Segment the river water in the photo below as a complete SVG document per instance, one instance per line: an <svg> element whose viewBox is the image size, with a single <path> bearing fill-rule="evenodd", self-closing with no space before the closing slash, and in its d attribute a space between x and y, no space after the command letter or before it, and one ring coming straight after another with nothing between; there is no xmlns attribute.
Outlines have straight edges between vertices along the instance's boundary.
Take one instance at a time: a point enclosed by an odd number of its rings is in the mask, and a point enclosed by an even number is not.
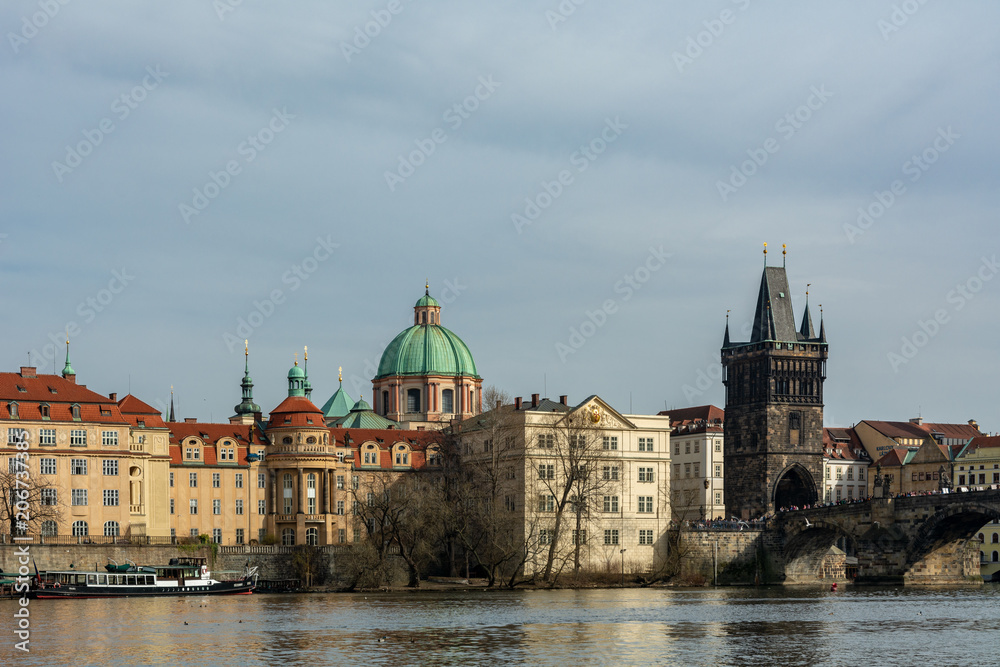
<svg viewBox="0 0 1000 667"><path fill-rule="evenodd" d="M543 665L851 665L983 665L1000 663L1000 586L988 585L976 589L846 588L834 594L823 588L741 588L654 590L461 591L291 595L268 594L228 597L92 600L31 600L30 655L14 649L14 601L0 599L0 664L50 665L349 664L410 665L532 664Z"/></svg>

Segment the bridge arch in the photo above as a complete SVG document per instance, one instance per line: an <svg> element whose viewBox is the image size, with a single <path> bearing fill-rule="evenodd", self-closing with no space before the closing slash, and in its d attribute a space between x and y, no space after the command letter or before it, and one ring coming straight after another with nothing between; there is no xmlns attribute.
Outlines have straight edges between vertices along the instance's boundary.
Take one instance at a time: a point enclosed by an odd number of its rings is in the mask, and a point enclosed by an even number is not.
<svg viewBox="0 0 1000 667"><path fill-rule="evenodd" d="M838 569L831 569L832 563L839 559L831 554L831 547L835 547L842 538L848 547L848 552L852 553L856 552L856 539L851 533L836 522L820 519L810 519L810 525L806 525L806 516L798 516L786 520L785 526L786 540L784 548L784 571L786 584L802 584L845 577Z"/></svg>
<svg viewBox="0 0 1000 667"><path fill-rule="evenodd" d="M793 463L784 469L777 477L772 492L772 499L773 507L777 509L786 508L794 506L801 507L814 504L819 499L816 485L812 475L805 467L798 463Z"/></svg>
<svg viewBox="0 0 1000 667"><path fill-rule="evenodd" d="M962 580L967 573L975 571L978 567L979 551L978 540L975 549L967 549L968 542L975 538L983 526L992 521L1000 520L1000 507L987 502L970 501L937 510L916 528L905 550L907 556L903 569L904 583L916 584L955 583Z"/></svg>

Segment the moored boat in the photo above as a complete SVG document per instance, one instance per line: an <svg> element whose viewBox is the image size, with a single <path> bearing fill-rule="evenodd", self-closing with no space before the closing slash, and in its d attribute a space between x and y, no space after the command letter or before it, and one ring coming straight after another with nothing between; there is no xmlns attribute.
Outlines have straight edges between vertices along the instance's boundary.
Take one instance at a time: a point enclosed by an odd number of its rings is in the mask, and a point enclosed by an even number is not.
<svg viewBox="0 0 1000 667"><path fill-rule="evenodd" d="M70 570L48 571L37 574L31 597L42 599L120 597L150 597L192 595L220 595L251 594L257 584L257 568L247 567L239 578L231 581L219 581L213 578L208 570L205 558L196 557L172 558L168 564L163 566L145 566L109 564L104 572Z"/></svg>

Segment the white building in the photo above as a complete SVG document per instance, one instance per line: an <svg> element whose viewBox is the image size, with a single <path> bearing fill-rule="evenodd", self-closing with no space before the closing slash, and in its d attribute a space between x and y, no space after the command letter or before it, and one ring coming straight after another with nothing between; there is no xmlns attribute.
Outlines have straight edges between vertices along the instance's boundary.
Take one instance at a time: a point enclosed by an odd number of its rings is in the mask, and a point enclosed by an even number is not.
<svg viewBox="0 0 1000 667"><path fill-rule="evenodd" d="M671 426L672 472L671 502L674 516L679 520L725 519L725 509L723 448L723 433L724 411L720 408L710 405L696 407L663 411L659 415L669 417Z"/></svg>
<svg viewBox="0 0 1000 667"><path fill-rule="evenodd" d="M850 428L823 428L824 455L823 460L823 488L820 496L823 502L851 501L868 496L868 474L872 461L854 430Z"/></svg>

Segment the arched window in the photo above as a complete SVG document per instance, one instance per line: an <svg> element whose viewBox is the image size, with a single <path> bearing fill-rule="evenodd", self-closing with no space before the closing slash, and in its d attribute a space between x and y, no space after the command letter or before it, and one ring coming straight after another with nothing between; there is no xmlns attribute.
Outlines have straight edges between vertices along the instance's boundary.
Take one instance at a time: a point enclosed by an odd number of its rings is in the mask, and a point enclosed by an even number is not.
<svg viewBox="0 0 1000 667"><path fill-rule="evenodd" d="M442 413L454 413L454 392L450 389L444 389L442 392Z"/></svg>
<svg viewBox="0 0 1000 667"><path fill-rule="evenodd" d="M982 543L986 542L985 541L984 535L983 533L979 533L978 536L979 541Z"/></svg>
<svg viewBox="0 0 1000 667"><path fill-rule="evenodd" d="M410 466L410 455L409 448L403 444L396 445L396 450L394 456L394 466Z"/></svg>
<svg viewBox="0 0 1000 667"><path fill-rule="evenodd" d="M994 533L992 536L992 543L996 543L1000 542L1000 533Z"/></svg>
<svg viewBox="0 0 1000 667"><path fill-rule="evenodd" d="M281 541L283 546L295 546L295 530L292 528L284 528L282 531L282 536Z"/></svg>
<svg viewBox="0 0 1000 667"><path fill-rule="evenodd" d="M407 389L407 412L419 412L421 405L421 394L420 389L415 388Z"/></svg>
<svg viewBox="0 0 1000 667"><path fill-rule="evenodd" d="M109 521L104 524L104 536L115 537L120 536L120 527L117 521Z"/></svg>
<svg viewBox="0 0 1000 667"><path fill-rule="evenodd" d="M50 406L46 403L42 403L40 406L40 411L42 419L46 419L46 420L50 418Z"/></svg>
<svg viewBox="0 0 1000 667"><path fill-rule="evenodd" d="M86 521L79 520L72 524L72 536L85 536L89 535L89 530L88 525Z"/></svg>
<svg viewBox="0 0 1000 667"><path fill-rule="evenodd" d="M992 561L995 562L1000 562L1000 552L996 551L992 551Z"/></svg>
<svg viewBox="0 0 1000 667"><path fill-rule="evenodd" d="M318 546L318 528L313 527L306 529L305 538L306 544L310 546Z"/></svg>
<svg viewBox="0 0 1000 667"><path fill-rule="evenodd" d="M381 415L387 415L389 410L389 391L382 391L381 398Z"/></svg>
<svg viewBox="0 0 1000 667"><path fill-rule="evenodd" d="M80 420L80 406L76 404L71 406L71 411L72 419L76 420Z"/></svg>
<svg viewBox="0 0 1000 667"><path fill-rule="evenodd" d="M15 402L11 402L8 404L9 414L11 419L19 419L18 412L18 404Z"/></svg>
<svg viewBox="0 0 1000 667"><path fill-rule="evenodd" d="M40 527L41 535L47 537L56 536L58 532L58 527L56 522L52 520L47 520L42 522Z"/></svg>

